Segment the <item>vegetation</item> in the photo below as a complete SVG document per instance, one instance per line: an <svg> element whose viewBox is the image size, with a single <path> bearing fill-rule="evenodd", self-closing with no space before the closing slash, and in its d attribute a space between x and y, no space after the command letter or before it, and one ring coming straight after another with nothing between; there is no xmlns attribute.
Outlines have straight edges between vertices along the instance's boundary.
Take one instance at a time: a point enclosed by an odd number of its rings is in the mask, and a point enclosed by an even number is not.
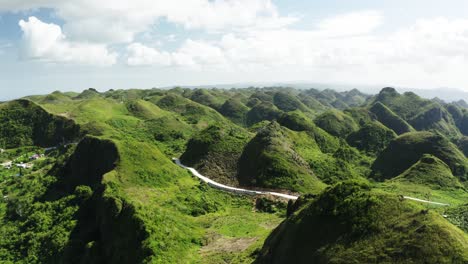
<svg viewBox="0 0 468 264"><path fill-rule="evenodd" d="M276 229L268 239L259 255L256 263L347 263L351 262L362 263L462 263L468 261L468 235L448 222L441 216L434 212L425 210L420 206L404 200L400 200L397 196L373 190L368 186L352 182L343 182L329 188L316 198L308 201Z"/></svg>
<svg viewBox="0 0 468 264"><path fill-rule="evenodd" d="M192 89L177 87L172 89L128 90L111 90L101 93L91 88L79 94L56 92L0 104L0 237L0 260L7 263L248 263L254 262L381 263L461 263L466 262L466 202L468 198L466 140L462 136L467 110L462 102L447 104L439 100L425 100L411 93L399 94L392 88L386 88L379 95L369 96L354 90L346 92L310 89L299 90L280 87L233 89ZM301 195L295 203L268 196L240 196L222 192L202 183L170 160L179 156L183 163L196 168L203 174L221 183ZM445 207L402 200L402 195L449 204ZM30 159L37 153L40 159Z"/></svg>
<svg viewBox="0 0 468 264"><path fill-rule="evenodd" d="M344 113L336 110L332 110L325 113L319 116L314 120L315 124L330 134L339 137L343 138L354 131L358 130L358 126L352 118Z"/></svg>
<svg viewBox="0 0 468 264"><path fill-rule="evenodd" d="M371 154L377 154L381 152L395 137L396 139L396 134L391 130L384 126L378 122L371 122L366 124L359 130L350 134L347 138L348 143L352 146L367 153Z"/></svg>
<svg viewBox="0 0 468 264"><path fill-rule="evenodd" d="M395 177L402 173L414 164L425 154L432 154L447 164L454 175L462 181L467 181L468 164L464 155L447 139L441 135L428 132L414 132L404 134L393 140L385 150L381 153L372 166L374 179L387 179Z"/></svg>
<svg viewBox="0 0 468 264"><path fill-rule="evenodd" d="M219 182L234 185L238 185L237 180L237 164L242 152L243 148L251 138L250 134L238 127L222 127L218 125L212 125L199 133L189 140L186 150L181 157L182 162L187 165L197 168L203 174Z"/></svg>
<svg viewBox="0 0 468 264"><path fill-rule="evenodd" d="M456 177L453 176L449 166L442 161L436 157L429 154L425 154L421 159L407 170L400 175L394 179L395 181L408 182L428 186L434 189L445 188L462 188L462 186Z"/></svg>
<svg viewBox="0 0 468 264"><path fill-rule="evenodd" d="M16 148L22 146L36 145L41 146L54 146L60 143L69 142L74 140L79 137L79 127L73 121L57 116L51 115L39 106L28 100L18 100L0 105L0 148Z"/></svg>
<svg viewBox="0 0 468 264"><path fill-rule="evenodd" d="M378 118L376 119L399 135L409 132L416 131L407 122L397 115L383 104L380 102L376 102L369 110Z"/></svg>
<svg viewBox="0 0 468 264"><path fill-rule="evenodd" d="M310 168L307 163L293 148L293 144L287 136L286 133L277 122L272 122L261 130L257 134L246 146L239 161L239 181L242 186L255 186L269 188L277 188L295 191L306 191L317 192L323 188L324 184L319 181Z"/></svg>

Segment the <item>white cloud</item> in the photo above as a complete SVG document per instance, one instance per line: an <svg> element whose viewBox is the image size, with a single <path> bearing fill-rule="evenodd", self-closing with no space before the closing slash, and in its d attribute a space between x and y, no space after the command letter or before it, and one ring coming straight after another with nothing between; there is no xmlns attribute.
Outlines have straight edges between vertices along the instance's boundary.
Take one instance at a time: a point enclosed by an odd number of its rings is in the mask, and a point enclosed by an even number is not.
<svg viewBox="0 0 468 264"><path fill-rule="evenodd" d="M127 64L131 66L140 66L157 65L168 66L172 64L170 54L166 52L161 52L154 48L147 47L140 43L133 43L127 47L128 55Z"/></svg>
<svg viewBox="0 0 468 264"><path fill-rule="evenodd" d="M101 65L111 65L116 63L117 54L109 52L106 46L101 44L93 44L68 41L61 29L58 25L45 23L34 17L29 17L28 21L22 20L18 22L23 32L22 43L22 56L25 58L39 60L49 62L57 62Z"/></svg>
<svg viewBox="0 0 468 264"><path fill-rule="evenodd" d="M371 32L380 26L383 22L383 15L379 12L371 10L367 11L356 12L345 14L339 15L325 19L319 22L318 26L319 30L325 34L330 36L337 35L352 35L367 34Z"/></svg>
<svg viewBox="0 0 468 264"><path fill-rule="evenodd" d="M388 81L412 85L422 82L430 82L436 85L446 85L455 81L468 83L468 78L458 70L468 68L468 19L451 20L443 18L416 21L413 26L385 33L375 33L374 31L380 24L381 18L377 19L372 15L366 15L359 19L356 13L339 18L327 19L314 30L295 30L286 28L262 30L256 29L249 32L233 32L225 34L216 41L187 40L178 50L170 54L172 61L171 65L183 66L227 69L239 73L268 71L275 72L282 69L285 75L295 75L298 71L303 74L301 79L317 79L327 78L334 81L347 82L357 81L379 83ZM349 29L340 31L338 25L343 22ZM361 14L378 14L372 12Z"/></svg>
<svg viewBox="0 0 468 264"><path fill-rule="evenodd" d="M169 0L135 0L131 1L125 0L69 0L65 1L59 0L0 0L0 10L25 10L42 7L52 8L59 17L65 20L64 31L71 39L83 41L110 43L132 42L136 34L146 31L160 19L164 18L173 23L179 24L188 29L228 30L258 27L266 27L273 28L285 26L296 21L294 17L283 17L279 15L277 10L270 0Z"/></svg>

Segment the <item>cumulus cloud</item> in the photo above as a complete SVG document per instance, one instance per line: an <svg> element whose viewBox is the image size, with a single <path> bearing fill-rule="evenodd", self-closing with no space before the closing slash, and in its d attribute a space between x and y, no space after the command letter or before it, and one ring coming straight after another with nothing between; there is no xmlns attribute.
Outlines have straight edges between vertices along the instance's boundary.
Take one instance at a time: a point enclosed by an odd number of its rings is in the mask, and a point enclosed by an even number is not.
<svg viewBox="0 0 468 264"><path fill-rule="evenodd" d="M155 48L151 48L144 45L140 43L133 43L127 47L128 55L127 64L131 66L140 66L157 65L168 66L172 64L170 54L166 52L160 52Z"/></svg>
<svg viewBox="0 0 468 264"><path fill-rule="evenodd" d="M310 72L321 78L327 76L332 79L339 79L343 81L363 80L379 83L388 80L414 85L423 78L429 82L442 85L462 78L459 69L466 69L468 65L468 19L453 20L442 18L418 20L411 26L384 33L376 33L375 31L383 20L378 13L366 11L362 17L356 17L356 13L345 15L341 18L336 17L319 22L314 30L295 30L288 28L253 30L249 32L232 32L224 34L217 40L208 42L199 40L186 41L179 49L171 53L171 65L177 66L220 67L243 72L247 71L252 72L266 70L275 71L282 68L286 72ZM340 30L340 23L345 30ZM305 74L302 79L308 78Z"/></svg>
<svg viewBox="0 0 468 264"><path fill-rule="evenodd" d="M137 33L143 32L153 25L160 19L165 19L170 22L181 25L188 29L202 29L219 31L224 29L233 30L240 30L254 27L267 28L275 28L284 26L295 22L297 18L291 17L283 17L279 15L277 10L270 0L169 0L102 0L98 1L84 0L18 0L14 1L0 0L0 10L25 10L42 7L52 8L59 17L65 20L63 29L69 37L73 39L107 43L114 43L131 42Z"/></svg>
<svg viewBox="0 0 468 264"><path fill-rule="evenodd" d="M371 32L380 26L383 22L383 16L380 12L373 10L369 10L367 11L363 11L344 14L339 15L327 18L319 22L318 26L319 30L319 33L323 33L325 35L332 36L336 35L340 36L345 35L353 35L366 34Z"/></svg>
<svg viewBox="0 0 468 264"><path fill-rule="evenodd" d="M22 55L24 58L52 62L77 63L82 64L105 65L111 65L116 63L117 55L109 52L106 46L101 44L93 44L68 41L66 37L62 32L60 26L53 24L44 23L35 17L29 17L28 21L22 20L18 22L23 32L22 41Z"/></svg>

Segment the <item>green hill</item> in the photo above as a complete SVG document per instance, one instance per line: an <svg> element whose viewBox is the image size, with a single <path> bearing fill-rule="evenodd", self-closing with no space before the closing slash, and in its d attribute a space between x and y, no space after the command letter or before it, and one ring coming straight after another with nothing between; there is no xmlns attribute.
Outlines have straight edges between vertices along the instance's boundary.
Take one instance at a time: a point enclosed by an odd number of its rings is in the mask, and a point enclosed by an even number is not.
<svg viewBox="0 0 468 264"><path fill-rule="evenodd" d="M247 113L247 117L246 121L249 126L264 120L266 120L270 121L275 119L279 117L282 112L282 111L277 108L276 106L271 103L267 102L263 102L265 103L260 103L256 105Z"/></svg>
<svg viewBox="0 0 468 264"><path fill-rule="evenodd" d="M338 139L332 136L326 132L322 129L318 127L308 118L300 111L294 111L292 112L285 113L278 119L278 123L285 127L298 132L305 131L308 135L312 137L320 148L322 152L327 153L332 153L336 151L339 147L339 143Z"/></svg>
<svg viewBox="0 0 468 264"><path fill-rule="evenodd" d="M277 87L233 89L197 89L177 87L172 89L150 89L110 90L102 93L89 89L80 93L53 93L0 104L0 163L0 203L0 262L25 264L48 263L249 263L271 259L281 261L286 253L288 263L300 262L304 255L306 263L389 263L393 262L410 263L415 259L435 263L465 261L466 236L450 223L466 230L467 161L462 152L443 135L426 131L406 133L396 138L388 125L382 125L370 108L381 103L355 90L347 92ZM203 174L223 183L301 195L297 202L287 205L284 199L268 196L234 195L211 187L173 163L171 157L180 157L183 163L195 167ZM422 120L434 118L425 112L438 105L434 101L423 107L411 93L385 98L388 111L395 116L411 120L421 114ZM423 124L439 124L446 113L459 128L466 111L460 107L461 115L440 101L442 118L437 122L428 121ZM449 204L447 208L399 199L403 195ZM8 169L7 161L27 163L33 167L19 170L16 166ZM408 107L408 98L414 98L419 107L402 110L398 106ZM369 182L369 174L379 182L370 181L374 188L348 181ZM465 138L453 140L461 150L466 150ZM45 150L65 141L78 143ZM37 153L46 155L35 161L28 158ZM432 125L420 129L438 130ZM324 192L328 185L336 185ZM287 220L278 227L288 214Z"/></svg>
<svg viewBox="0 0 468 264"><path fill-rule="evenodd" d="M234 99L229 99L220 107L219 111L222 115L226 117L235 123L241 125L245 125L246 123L246 117L247 113L250 109L247 107L238 100Z"/></svg>
<svg viewBox="0 0 468 264"><path fill-rule="evenodd" d="M181 161L186 165L194 167L204 175L209 177L214 180L225 184L238 185L237 174L237 164L242 152L243 148L251 138L250 134L240 128L212 125L199 133L189 140L186 150L181 157Z"/></svg>
<svg viewBox="0 0 468 264"><path fill-rule="evenodd" d="M366 124L361 128L357 131L350 134L347 138L347 142L352 146L367 153L372 154L377 154L387 147L390 142L395 138L396 138L396 134L391 130L386 127L379 122L371 122Z"/></svg>
<svg viewBox="0 0 468 264"><path fill-rule="evenodd" d="M78 99L80 100L85 99L89 99L93 98L100 97L100 93L95 89L94 88L90 88L86 90L85 90L81 93L73 98L74 99Z"/></svg>
<svg viewBox="0 0 468 264"><path fill-rule="evenodd" d="M339 137L344 138L349 134L355 131L359 128L358 124L349 116L342 112L337 110L331 110L333 111L328 111L320 115L314 120L315 124L332 135Z"/></svg>
<svg viewBox="0 0 468 264"><path fill-rule="evenodd" d="M369 110L376 116L378 121L394 131L399 135L405 133L415 131L413 127L404 120L394 113L390 109L380 102L375 102Z"/></svg>
<svg viewBox="0 0 468 264"><path fill-rule="evenodd" d="M452 117L448 111L441 106L437 104L432 106L427 109L423 110L409 121L413 126L416 130L422 130L438 132L451 138L459 138L461 135Z"/></svg>
<svg viewBox="0 0 468 264"><path fill-rule="evenodd" d="M298 154L293 150L293 144L279 124L275 122L271 123L257 133L257 134L246 146L239 161L239 171L238 178L241 185L246 186L255 186L267 188L277 188L295 191L316 192L325 185L319 181L310 168L307 162Z"/></svg>
<svg viewBox="0 0 468 264"><path fill-rule="evenodd" d="M279 109L286 112L293 111L299 109L303 111L307 109L302 103L302 102L292 95L284 92L278 92L274 94L273 98L273 102L278 109Z"/></svg>
<svg viewBox="0 0 468 264"><path fill-rule="evenodd" d="M395 177L402 173L414 164L425 154L432 154L447 164L450 168L454 176L463 181L468 180L468 163L464 155L447 139L440 135L428 132L413 132L404 134L392 141L389 145L378 157L372 166L373 172L372 177L382 180Z"/></svg>
<svg viewBox="0 0 468 264"><path fill-rule="evenodd" d="M265 243L255 263L466 263L468 259L468 235L448 222L437 213L406 200L401 200L396 196L372 190L367 186L345 181L327 189L316 198L311 200L301 200L297 202L299 208L272 233Z"/></svg>
<svg viewBox="0 0 468 264"><path fill-rule="evenodd" d="M420 160L400 175L393 179L394 181L403 182L410 182L415 184L419 184L430 187L434 189L447 188L461 188L463 187L460 183L456 177L454 177L448 165L438 158L434 156L429 154L425 154Z"/></svg>
<svg viewBox="0 0 468 264"><path fill-rule="evenodd" d="M49 114L41 107L30 101L21 99L0 105L0 143L3 148L14 148L22 146L29 146L33 145L44 146L52 146L76 140L80 136L79 128L74 122L63 117Z"/></svg>

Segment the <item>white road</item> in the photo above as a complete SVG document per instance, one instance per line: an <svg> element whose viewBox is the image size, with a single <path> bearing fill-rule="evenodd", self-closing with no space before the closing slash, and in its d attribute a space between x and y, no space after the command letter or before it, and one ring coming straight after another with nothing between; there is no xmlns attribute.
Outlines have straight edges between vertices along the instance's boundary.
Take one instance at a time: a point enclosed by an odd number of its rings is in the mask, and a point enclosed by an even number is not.
<svg viewBox="0 0 468 264"><path fill-rule="evenodd" d="M263 191L251 190L233 187L222 184L214 181L207 177L200 174L196 169L183 165L178 158L171 159L179 166L190 171L193 175L209 185L215 188L229 192L241 194L256 195L270 195L287 199L294 200L298 199L298 196L291 195L275 192ZM429 201L408 196L403 196L404 199L425 203L443 206L451 206L448 204L442 203Z"/></svg>
<svg viewBox="0 0 468 264"><path fill-rule="evenodd" d="M415 201L425 203L437 205L444 206L450 206L450 204L441 203L437 202L434 202L426 200L416 198L407 196L403 196L404 199L412 200Z"/></svg>
<svg viewBox="0 0 468 264"><path fill-rule="evenodd" d="M298 196L295 196L281 193L265 191L249 190L247 189L237 188L218 183L212 180L207 177L200 174L196 169L189 167L186 166L181 163L179 159L173 157L173 161L179 166L188 170L196 177L202 180L202 181L215 188L229 192L241 194L256 195L270 195L287 199L291 200L295 200L298 199Z"/></svg>

